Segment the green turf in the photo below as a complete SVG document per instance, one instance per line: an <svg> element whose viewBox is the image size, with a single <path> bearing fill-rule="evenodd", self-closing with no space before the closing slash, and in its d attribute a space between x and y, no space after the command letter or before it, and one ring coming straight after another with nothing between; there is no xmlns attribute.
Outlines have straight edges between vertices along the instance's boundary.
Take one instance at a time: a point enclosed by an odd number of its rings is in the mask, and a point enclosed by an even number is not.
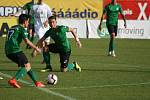
<svg viewBox="0 0 150 100"><path fill-rule="evenodd" d="M116 51L117 57L115 58L107 56L108 39L81 39L82 44L84 48L78 49L75 43L73 40L70 40L72 44L72 54L69 62L76 60L82 68L82 72L80 73L75 71L63 73L59 71L59 56L55 54L51 55L53 67L54 72L58 77L58 85L48 85L42 90L36 88L27 84L19 82L23 88L19 89L15 89L11 87L7 84L8 79L4 74L4 79L0 81L0 100L68 100L75 100L73 99L80 100L150 100L150 44L150 40L142 40L120 39L116 39ZM4 38L0 38L1 43L0 46L0 72L6 74L13 76L17 69L16 65L7 59L4 54ZM31 50L26 50L24 46L24 53L27 53L29 60L34 71L36 71L39 80L45 82L45 79L49 73L41 73L40 70L46 66L40 63L42 59L40 55L34 58L34 59L30 57ZM32 82L27 76L22 78L25 82ZM63 95L65 97L60 97Z"/></svg>

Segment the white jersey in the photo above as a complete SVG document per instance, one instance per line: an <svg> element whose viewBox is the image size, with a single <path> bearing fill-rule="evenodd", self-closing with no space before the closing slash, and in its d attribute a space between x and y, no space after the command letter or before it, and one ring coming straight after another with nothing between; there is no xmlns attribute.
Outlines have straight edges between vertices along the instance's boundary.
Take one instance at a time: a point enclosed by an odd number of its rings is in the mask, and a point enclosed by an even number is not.
<svg viewBox="0 0 150 100"><path fill-rule="evenodd" d="M51 10L48 5L47 5L44 3L40 4L35 4L32 9L31 13L33 13L35 18L34 27L35 25L35 32L38 36L39 39L42 38L45 33L49 28L49 26L45 28L44 25L45 21L48 21L48 19L52 14Z"/></svg>

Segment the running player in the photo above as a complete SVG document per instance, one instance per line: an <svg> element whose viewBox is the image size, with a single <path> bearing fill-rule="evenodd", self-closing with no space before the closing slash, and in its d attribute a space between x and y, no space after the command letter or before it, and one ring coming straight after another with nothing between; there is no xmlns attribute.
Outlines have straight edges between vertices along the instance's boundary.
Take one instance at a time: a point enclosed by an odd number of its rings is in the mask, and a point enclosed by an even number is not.
<svg viewBox="0 0 150 100"><path fill-rule="evenodd" d="M14 77L7 82L12 86L16 88L21 88L21 87L17 82L18 78L19 79L27 73L37 87L43 87L46 85L44 85L40 82L37 81L36 77L31 68L30 63L29 63L27 58L23 52L20 46L20 42L21 43L23 39L24 41L24 42L30 46L38 52L41 52L41 50L33 44L32 43L27 37L28 34L25 28L27 28L29 23L29 19L28 15L24 14L21 14L19 17L19 25L12 26L9 31L8 34L5 44L5 53L6 55L9 59L17 64L18 64L19 68L19 69Z"/></svg>
<svg viewBox="0 0 150 100"><path fill-rule="evenodd" d="M124 14L123 16L123 12L121 7L119 4L118 5L116 0L112 0L111 3L105 6L101 19L99 27L100 31L102 29L101 26L102 22L106 15L106 25L110 35L110 39L109 46L108 56L111 56L116 57L116 55L114 49L114 40L117 35L118 23L118 16L119 12L121 14L124 21L124 25L126 29L126 20Z"/></svg>

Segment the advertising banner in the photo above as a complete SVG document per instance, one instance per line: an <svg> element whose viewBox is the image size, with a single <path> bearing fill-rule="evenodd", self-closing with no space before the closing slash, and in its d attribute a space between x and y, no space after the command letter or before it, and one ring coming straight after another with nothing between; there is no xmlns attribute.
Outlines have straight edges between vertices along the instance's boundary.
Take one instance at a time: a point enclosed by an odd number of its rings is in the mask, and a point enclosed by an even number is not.
<svg viewBox="0 0 150 100"><path fill-rule="evenodd" d="M122 8L127 20L150 20L150 0L117 0L117 4L118 2L122 7ZM103 0L104 2L103 6L104 6L112 1L110 0ZM118 17L121 18L121 16Z"/></svg>
<svg viewBox="0 0 150 100"><path fill-rule="evenodd" d="M25 4L26 2L30 2L30 0L1 0L0 3L0 37L6 34L8 30L11 26L16 24L17 22L17 18L15 17L10 16L10 14L16 13L20 8L21 10L21 6Z"/></svg>
<svg viewBox="0 0 150 100"><path fill-rule="evenodd" d="M130 20L126 22L129 24L127 24L127 28L124 28L124 22L123 21L119 21L118 34L118 38L124 38L139 39L150 39L150 22L148 21L143 21L145 20L141 21Z"/></svg>
<svg viewBox="0 0 150 100"><path fill-rule="evenodd" d="M58 19L57 22L58 25L63 25L73 28L75 28L79 38L86 38L87 37L86 34L86 30L87 32L86 27L86 20L82 20L68 19ZM70 31L67 35L68 38L73 38L72 32L71 34Z"/></svg>
<svg viewBox="0 0 150 100"><path fill-rule="evenodd" d="M51 7L53 12L60 18L68 18L83 19L97 19L101 17L99 16L102 12L103 0L44 0L44 2L45 2Z"/></svg>
<svg viewBox="0 0 150 100"><path fill-rule="evenodd" d="M103 0L44 0L44 4L45 2L51 9L53 13L57 15L58 18L65 19L76 19L80 20L93 19L99 19L100 15L102 12ZM31 0L1 0L0 3L0 36L7 33L8 30L12 25L17 24L17 16L15 17L10 16L10 15L15 13L20 10L22 6L29 2L31 2ZM34 1L37 2L37 0Z"/></svg>
<svg viewBox="0 0 150 100"><path fill-rule="evenodd" d="M139 39L150 39L150 25L149 21L146 21L142 20L144 21L128 20L127 23L127 28L124 28L124 24L123 20L119 20L118 25L118 33L117 38L124 38ZM107 30L106 26L106 22L105 20L102 24L102 30L101 32L98 28L99 22L99 20L88 20L89 37L90 38L108 38L109 36L108 30Z"/></svg>

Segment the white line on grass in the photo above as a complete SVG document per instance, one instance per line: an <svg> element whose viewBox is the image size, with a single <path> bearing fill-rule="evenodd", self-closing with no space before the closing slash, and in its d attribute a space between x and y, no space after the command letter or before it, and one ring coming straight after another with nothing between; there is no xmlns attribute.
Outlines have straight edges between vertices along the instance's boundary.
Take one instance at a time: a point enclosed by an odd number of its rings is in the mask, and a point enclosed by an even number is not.
<svg viewBox="0 0 150 100"><path fill-rule="evenodd" d="M150 82L142 82L144 83L140 83L126 84L122 84L114 85L116 84L112 85L104 85L94 86L96 85L92 86L88 86L84 87L84 86L75 87L71 87L57 88L51 88L49 89L56 90L62 90L75 89L83 89L96 88L100 88L111 87L115 87L128 86L135 86L148 85L150 84Z"/></svg>
<svg viewBox="0 0 150 100"><path fill-rule="evenodd" d="M66 96L57 92L52 91L46 88L38 88L38 87L36 88L42 91L53 95L58 96L65 99L66 100L77 100L68 96ZM23 83L26 84L30 85L31 86L35 86L33 84L23 80L19 79L18 81ZM1 72L0 71L0 75L8 78L12 78L13 77L7 74L5 74Z"/></svg>

